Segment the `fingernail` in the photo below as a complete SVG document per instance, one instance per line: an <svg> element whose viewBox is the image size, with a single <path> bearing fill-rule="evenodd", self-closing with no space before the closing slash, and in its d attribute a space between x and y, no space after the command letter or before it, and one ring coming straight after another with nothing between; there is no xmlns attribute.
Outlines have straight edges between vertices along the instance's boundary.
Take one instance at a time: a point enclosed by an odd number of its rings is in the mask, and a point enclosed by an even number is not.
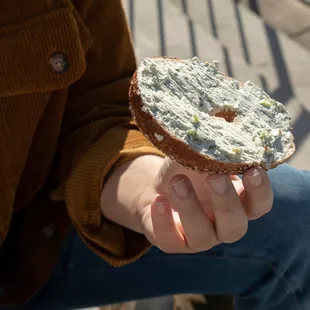
<svg viewBox="0 0 310 310"><path fill-rule="evenodd" d="M172 184L172 186L175 192L180 198L184 198L187 197L189 190L189 188L187 180L184 178Z"/></svg>
<svg viewBox="0 0 310 310"><path fill-rule="evenodd" d="M163 202L157 202L155 203L156 209L156 213L159 215L164 215L166 211L166 204Z"/></svg>
<svg viewBox="0 0 310 310"><path fill-rule="evenodd" d="M257 187L261 185L263 180L262 175L259 169L258 168L254 168L256 169L252 170L251 175L248 176L249 183L252 185L250 186Z"/></svg>
<svg viewBox="0 0 310 310"><path fill-rule="evenodd" d="M227 192L228 188L228 185L227 178L224 174L223 176L218 176L215 178L211 179L210 183L211 185L212 190L217 194L219 195L223 195Z"/></svg>

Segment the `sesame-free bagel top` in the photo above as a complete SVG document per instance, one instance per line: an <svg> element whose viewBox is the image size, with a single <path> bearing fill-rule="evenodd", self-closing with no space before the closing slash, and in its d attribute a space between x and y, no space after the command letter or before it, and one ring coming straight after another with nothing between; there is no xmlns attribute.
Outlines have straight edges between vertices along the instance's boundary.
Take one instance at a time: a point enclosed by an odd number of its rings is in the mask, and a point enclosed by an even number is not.
<svg viewBox="0 0 310 310"><path fill-rule="evenodd" d="M150 139L153 144L169 157L190 168L202 172L221 172L229 174L240 174L250 167L255 166L261 166L267 170L273 168L287 160L294 153L295 149L293 136L290 130L290 118L284 105L272 99L259 87L248 81L242 84L220 72L218 62L204 63L197 58L187 59L180 59L160 57L151 57L143 60L132 78L129 94L132 114L142 132Z"/></svg>

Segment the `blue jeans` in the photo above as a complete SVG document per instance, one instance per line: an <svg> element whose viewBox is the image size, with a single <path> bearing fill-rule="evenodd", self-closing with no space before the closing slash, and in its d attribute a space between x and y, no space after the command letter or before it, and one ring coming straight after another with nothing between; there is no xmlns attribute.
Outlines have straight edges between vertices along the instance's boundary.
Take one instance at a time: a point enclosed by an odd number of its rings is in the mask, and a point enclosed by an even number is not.
<svg viewBox="0 0 310 310"><path fill-rule="evenodd" d="M235 309L268 310L283 310L310 309L310 172L300 172L285 164L269 172L272 181L275 197L273 210L269 214L258 220L250 222L248 232L242 240L233 244L222 244L206 252L195 254L166 254L154 247L139 260L121 268L113 268L89 250L78 237L73 230L66 241L58 264L52 277L36 297L23 308L31 310L68 309L97 306L124 301L177 293L231 294L235 296Z"/></svg>

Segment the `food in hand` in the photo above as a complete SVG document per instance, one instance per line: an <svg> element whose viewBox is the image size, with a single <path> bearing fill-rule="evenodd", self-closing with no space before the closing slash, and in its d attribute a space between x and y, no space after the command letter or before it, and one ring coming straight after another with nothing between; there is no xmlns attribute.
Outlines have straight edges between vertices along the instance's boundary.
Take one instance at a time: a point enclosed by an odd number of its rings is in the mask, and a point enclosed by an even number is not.
<svg viewBox="0 0 310 310"><path fill-rule="evenodd" d="M273 99L260 88L249 81L241 83L219 71L219 63L215 61L208 63L201 62L197 57L190 59L181 59L162 57L151 57L143 60L133 75L129 93L132 114L137 124L146 137L159 149L170 158L185 166L200 172L213 172L231 174L241 174L249 168L255 166L260 166L267 170L273 168L289 159L295 151L294 139L291 131L290 118L284 105Z"/></svg>

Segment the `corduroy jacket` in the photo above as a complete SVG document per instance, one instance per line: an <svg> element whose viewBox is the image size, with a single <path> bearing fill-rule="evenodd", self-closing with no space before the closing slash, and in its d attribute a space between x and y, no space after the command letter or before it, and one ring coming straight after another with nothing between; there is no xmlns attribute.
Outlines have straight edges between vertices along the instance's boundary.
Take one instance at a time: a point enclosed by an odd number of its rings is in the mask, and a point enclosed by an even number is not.
<svg viewBox="0 0 310 310"><path fill-rule="evenodd" d="M143 154L161 154L138 130L131 118L128 107L128 90L131 77L136 67L131 39L120 0L1 0L0 5L0 246L0 305L20 305L30 299L47 281L57 261L62 244L72 224L89 248L108 262L117 267L136 259L149 247L145 237L108 221L102 216L99 203L101 190L105 179L112 167Z"/></svg>

